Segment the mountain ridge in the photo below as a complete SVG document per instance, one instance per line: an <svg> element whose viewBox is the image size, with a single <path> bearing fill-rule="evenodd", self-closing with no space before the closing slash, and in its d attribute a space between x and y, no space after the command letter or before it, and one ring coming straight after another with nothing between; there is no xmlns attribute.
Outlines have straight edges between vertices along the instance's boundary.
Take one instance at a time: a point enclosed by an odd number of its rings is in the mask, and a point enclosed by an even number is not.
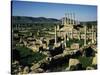
<svg viewBox="0 0 100 75"><path fill-rule="evenodd" d="M34 17L22 16L12 16L12 22L15 23L58 23L62 21L59 20L54 18L50 18L40 17Z"/></svg>

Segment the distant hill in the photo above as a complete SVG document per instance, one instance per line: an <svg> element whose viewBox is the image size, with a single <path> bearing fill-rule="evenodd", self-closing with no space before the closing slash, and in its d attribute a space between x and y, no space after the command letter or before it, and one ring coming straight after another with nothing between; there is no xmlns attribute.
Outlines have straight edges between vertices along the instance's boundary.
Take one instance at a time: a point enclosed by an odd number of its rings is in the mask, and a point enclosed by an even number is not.
<svg viewBox="0 0 100 75"><path fill-rule="evenodd" d="M20 16L12 16L12 23L60 23L61 25L61 19L59 20L54 18L50 18L40 17L34 17ZM97 25L97 21L88 21L86 22L80 22L81 25L84 25L84 23L88 25L94 25L92 24ZM63 17L63 19L64 19L64 18Z"/></svg>
<svg viewBox="0 0 100 75"><path fill-rule="evenodd" d="M51 18L39 17L33 17L21 16L12 16L12 23L60 23L61 21L57 19Z"/></svg>
<svg viewBox="0 0 100 75"><path fill-rule="evenodd" d="M85 22L80 22L81 24L85 24L84 23L88 25L97 25L97 21L89 21Z"/></svg>

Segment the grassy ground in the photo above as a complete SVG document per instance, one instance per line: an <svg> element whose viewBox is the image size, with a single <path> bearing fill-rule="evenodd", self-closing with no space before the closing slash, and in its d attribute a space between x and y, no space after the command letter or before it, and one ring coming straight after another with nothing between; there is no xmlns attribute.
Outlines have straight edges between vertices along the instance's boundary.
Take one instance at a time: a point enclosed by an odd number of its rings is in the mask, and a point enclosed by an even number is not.
<svg viewBox="0 0 100 75"><path fill-rule="evenodd" d="M81 64L82 62L83 67L87 67L92 65L92 59L94 58L90 57L87 57L83 56L85 57L80 57L78 58L80 62Z"/></svg>
<svg viewBox="0 0 100 75"><path fill-rule="evenodd" d="M67 45L68 48L69 46L70 48L71 44L75 43L79 43L79 44L81 48L84 44L84 39L78 40L80 39L69 39L69 41L66 41ZM88 43L89 42L92 40L87 40L87 45Z"/></svg>
<svg viewBox="0 0 100 75"><path fill-rule="evenodd" d="M20 55L20 63L23 65L30 65L32 63L36 63L46 57L47 56L43 54L38 52L34 52L30 49L26 47L17 47L15 48L19 51Z"/></svg>

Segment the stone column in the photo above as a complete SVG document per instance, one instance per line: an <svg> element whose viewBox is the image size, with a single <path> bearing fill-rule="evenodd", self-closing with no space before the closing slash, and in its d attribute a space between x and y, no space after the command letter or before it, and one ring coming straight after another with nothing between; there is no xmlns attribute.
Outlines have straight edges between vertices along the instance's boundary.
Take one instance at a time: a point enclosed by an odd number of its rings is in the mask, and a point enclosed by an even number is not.
<svg viewBox="0 0 100 75"><path fill-rule="evenodd" d="M56 29L57 31L57 36L60 36L60 28L58 24Z"/></svg>
<svg viewBox="0 0 100 75"><path fill-rule="evenodd" d="M69 21L69 13L67 13L67 24L71 23Z"/></svg>
<svg viewBox="0 0 100 75"><path fill-rule="evenodd" d="M73 39L73 29L72 27L71 34L71 39Z"/></svg>
<svg viewBox="0 0 100 75"><path fill-rule="evenodd" d="M67 20L66 18L67 14L65 12L64 24L65 26L67 23L66 24Z"/></svg>
<svg viewBox="0 0 100 75"><path fill-rule="evenodd" d="M92 43L94 43L94 28L92 24Z"/></svg>
<svg viewBox="0 0 100 75"><path fill-rule="evenodd" d="M77 20L77 26L78 24L78 18Z"/></svg>
<svg viewBox="0 0 100 75"><path fill-rule="evenodd" d="M66 13L66 24L68 24L68 13Z"/></svg>
<svg viewBox="0 0 100 75"><path fill-rule="evenodd" d="M66 33L64 33L64 40L65 48L67 46L66 43L67 39L66 38Z"/></svg>
<svg viewBox="0 0 100 75"><path fill-rule="evenodd" d="M70 13L70 24L72 24L72 13Z"/></svg>
<svg viewBox="0 0 100 75"><path fill-rule="evenodd" d="M78 32L79 37L78 35L80 41L80 29Z"/></svg>
<svg viewBox="0 0 100 75"><path fill-rule="evenodd" d="M73 25L75 25L75 13L73 13Z"/></svg>
<svg viewBox="0 0 100 75"><path fill-rule="evenodd" d="M55 46L57 43L57 30L55 25Z"/></svg>
<svg viewBox="0 0 100 75"><path fill-rule="evenodd" d="M84 35L85 33L84 40L84 46L86 46L86 33L87 33L86 29L87 29L86 25L84 25Z"/></svg>

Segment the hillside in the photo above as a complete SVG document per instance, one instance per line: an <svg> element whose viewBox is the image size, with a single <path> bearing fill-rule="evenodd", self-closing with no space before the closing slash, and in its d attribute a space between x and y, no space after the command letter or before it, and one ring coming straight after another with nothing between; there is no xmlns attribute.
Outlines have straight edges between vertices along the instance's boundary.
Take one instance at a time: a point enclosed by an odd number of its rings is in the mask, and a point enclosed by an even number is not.
<svg viewBox="0 0 100 75"><path fill-rule="evenodd" d="M21 16L12 16L12 23L59 23L60 21L60 20L52 18L39 17L33 17Z"/></svg>

